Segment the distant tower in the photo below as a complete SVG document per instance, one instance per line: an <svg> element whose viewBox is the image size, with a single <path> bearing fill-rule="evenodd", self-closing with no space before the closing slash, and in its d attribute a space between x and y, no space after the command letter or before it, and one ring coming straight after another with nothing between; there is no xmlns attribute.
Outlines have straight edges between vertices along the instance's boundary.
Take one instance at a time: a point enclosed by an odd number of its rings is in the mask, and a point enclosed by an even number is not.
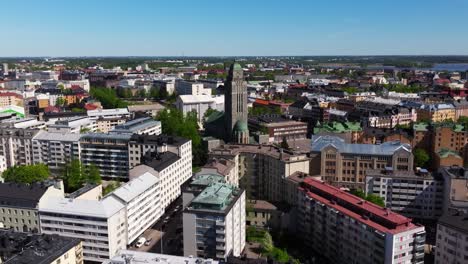
<svg viewBox="0 0 468 264"><path fill-rule="evenodd" d="M243 144L249 144L249 134L247 122L248 108L247 103L247 87L243 75L243 68L237 63L233 63L230 67L228 76L225 85L225 113L226 119L225 123L226 131L226 137L227 141Z"/></svg>
<svg viewBox="0 0 468 264"><path fill-rule="evenodd" d="M3 65L2 66L4 75L8 75L9 70L8 67L8 63L3 63Z"/></svg>

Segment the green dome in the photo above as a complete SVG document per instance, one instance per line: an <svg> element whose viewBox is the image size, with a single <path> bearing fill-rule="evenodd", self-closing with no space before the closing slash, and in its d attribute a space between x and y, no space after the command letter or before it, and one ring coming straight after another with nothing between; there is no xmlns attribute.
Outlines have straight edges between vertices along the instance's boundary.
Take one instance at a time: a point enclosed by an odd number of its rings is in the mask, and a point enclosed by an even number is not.
<svg viewBox="0 0 468 264"><path fill-rule="evenodd" d="M234 131L241 132L248 131L248 126L246 122L244 121L238 120L240 121L237 121L234 127Z"/></svg>
<svg viewBox="0 0 468 264"><path fill-rule="evenodd" d="M233 69L236 70L242 70L242 68L240 64L238 63L234 63L233 65Z"/></svg>

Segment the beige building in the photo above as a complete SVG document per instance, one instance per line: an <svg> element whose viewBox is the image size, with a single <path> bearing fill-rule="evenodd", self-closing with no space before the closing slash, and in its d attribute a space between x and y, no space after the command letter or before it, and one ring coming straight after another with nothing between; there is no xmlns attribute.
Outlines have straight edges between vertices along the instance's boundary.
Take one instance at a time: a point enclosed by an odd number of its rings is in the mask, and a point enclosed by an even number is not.
<svg viewBox="0 0 468 264"><path fill-rule="evenodd" d="M63 182L46 182L29 185L12 183L0 183L0 227L11 229L22 232L39 232L40 228L38 210L38 206L45 200L50 197L64 197L64 191Z"/></svg>
<svg viewBox="0 0 468 264"><path fill-rule="evenodd" d="M17 165L29 165L33 163L33 159L32 155L33 151L33 145L32 141L33 137L37 134L39 130L33 129L2 128L0 130L0 155L4 156L6 160L6 166L11 167Z"/></svg>
<svg viewBox="0 0 468 264"><path fill-rule="evenodd" d="M210 157L221 157L233 160L239 169L239 176L240 186L246 190L248 199L261 199L271 201L283 201L286 199L285 195L286 187L284 183L285 179L297 171L301 172L308 173L310 164L309 159L305 154L300 154L272 146L258 145L233 145L225 145L210 152Z"/></svg>
<svg viewBox="0 0 468 264"><path fill-rule="evenodd" d="M365 189L365 178L366 170L371 169L380 169L389 168L394 171L409 171L413 169L413 156L410 144L403 144L399 141L387 142L380 145L366 144L347 144L342 138L331 136L321 136L312 138L310 174L315 175L321 175L323 180L330 184L340 187Z"/></svg>
<svg viewBox="0 0 468 264"><path fill-rule="evenodd" d="M9 264L25 263L56 264L83 264L83 248L81 240L76 238L72 238L55 235L50 235L38 234L32 235L28 233L16 232L10 230L6 231L0 230L0 241L4 241L7 240L9 247L4 247L0 253L0 263Z"/></svg>
<svg viewBox="0 0 468 264"><path fill-rule="evenodd" d="M20 95L16 93L10 92L3 92L5 93L0 93L0 107L4 107L13 105L18 106L22 106L23 104L23 97Z"/></svg>

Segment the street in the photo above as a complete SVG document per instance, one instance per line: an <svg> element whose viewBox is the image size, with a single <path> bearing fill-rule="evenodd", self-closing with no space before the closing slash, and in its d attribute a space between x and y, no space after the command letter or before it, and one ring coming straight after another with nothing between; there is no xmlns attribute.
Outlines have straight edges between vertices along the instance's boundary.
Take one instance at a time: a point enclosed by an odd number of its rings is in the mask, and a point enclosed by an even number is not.
<svg viewBox="0 0 468 264"><path fill-rule="evenodd" d="M142 235L144 237L148 240L150 240L149 245L144 245L139 248L132 246L128 249L139 251L177 255L183 255L183 245L182 222L182 199L179 197L169 206L164 214L157 223L156 223L149 229L145 231ZM161 229L162 231L162 249L161 246Z"/></svg>

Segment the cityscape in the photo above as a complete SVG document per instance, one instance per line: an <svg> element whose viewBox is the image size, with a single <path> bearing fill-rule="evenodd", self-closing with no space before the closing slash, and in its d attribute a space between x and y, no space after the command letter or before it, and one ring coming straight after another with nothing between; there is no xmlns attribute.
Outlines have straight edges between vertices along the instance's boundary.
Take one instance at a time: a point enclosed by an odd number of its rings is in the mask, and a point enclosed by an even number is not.
<svg viewBox="0 0 468 264"><path fill-rule="evenodd" d="M441 13L436 1L429 0L427 6L399 1L387 3L333 1L325 3L267 1L222 3L213 1L189 2L130 1L68 3L48 1L4 4L6 13L0 17L8 41L0 41L0 264L309 264L372 263L397 264L468 264L468 35L462 33L463 17ZM453 38L443 43L432 34L442 29ZM449 0L459 11L468 11L468 2Z"/></svg>

